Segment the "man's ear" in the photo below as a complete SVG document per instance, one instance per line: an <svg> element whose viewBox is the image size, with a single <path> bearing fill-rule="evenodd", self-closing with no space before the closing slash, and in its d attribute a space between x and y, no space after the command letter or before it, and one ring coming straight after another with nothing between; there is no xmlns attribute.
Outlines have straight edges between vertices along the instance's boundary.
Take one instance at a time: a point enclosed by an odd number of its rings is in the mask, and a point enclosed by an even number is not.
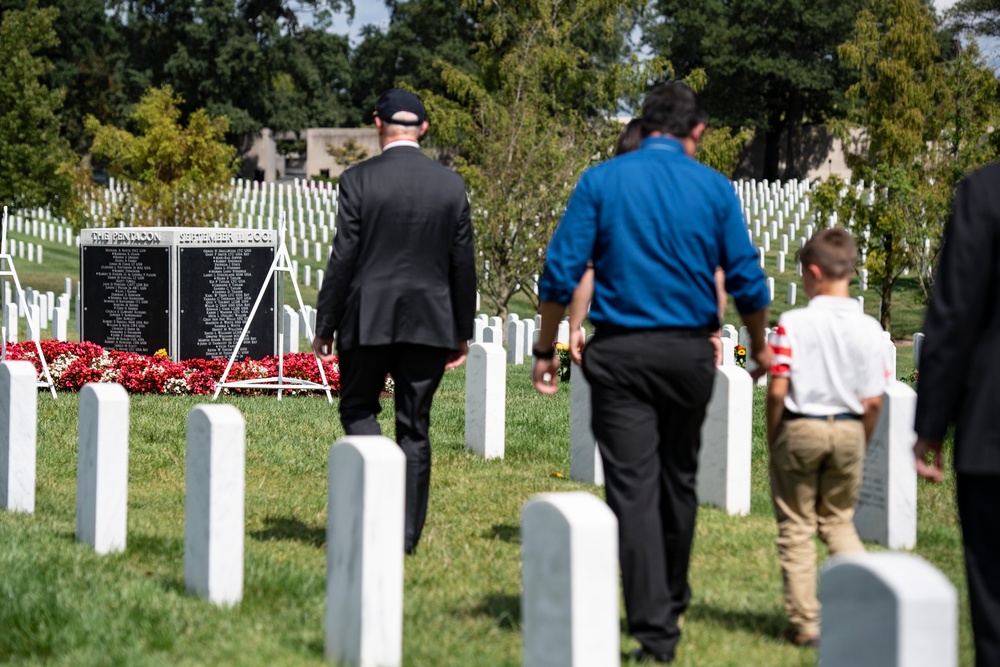
<svg viewBox="0 0 1000 667"><path fill-rule="evenodd" d="M818 281L823 280L824 276L819 266L815 264L808 264L804 269L808 271L813 278Z"/></svg>
<svg viewBox="0 0 1000 667"><path fill-rule="evenodd" d="M429 126L428 122L424 121L421 126L420 132L419 133L418 138L422 138L425 134L426 133Z"/></svg>
<svg viewBox="0 0 1000 667"><path fill-rule="evenodd" d="M698 123L691 131L689 135L696 144L699 143L706 128L706 123Z"/></svg>

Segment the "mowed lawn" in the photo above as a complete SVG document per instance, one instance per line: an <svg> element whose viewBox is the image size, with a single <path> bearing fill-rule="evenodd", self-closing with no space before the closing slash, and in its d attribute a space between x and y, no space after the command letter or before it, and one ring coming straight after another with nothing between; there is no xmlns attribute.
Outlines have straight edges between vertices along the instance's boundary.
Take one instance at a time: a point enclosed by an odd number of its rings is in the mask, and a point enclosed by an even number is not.
<svg viewBox="0 0 1000 667"><path fill-rule="evenodd" d="M34 515L0 513L0 662L18 665L305 665L322 663L325 568L325 533L328 447L342 435L334 407L319 395L288 397L222 397L240 409L247 421L245 580L243 603L232 609L219 609L186 593L183 576L185 423L187 413L205 397L131 397L128 547L124 554L100 557L75 539L77 395L39 393L37 506ZM417 555L405 559L403 664L417 666L521 665L519 512L525 500L540 492L582 490L601 496L601 488L569 480L569 384L554 397L539 396L530 386L527 366L508 368L505 459L484 462L463 449L465 369L447 373L434 406L432 429L434 462L429 520ZM814 665L816 652L787 645L778 638L785 626L767 480L763 417L764 388L756 388L754 412L753 499L750 517L730 517L710 507L701 509L691 575L694 594L678 656L678 665ZM942 485L919 484L919 525L917 553L941 569L958 589L961 607L961 665L973 663L959 528L955 512L953 475ZM913 368L907 351L901 350L898 376L906 377ZM381 416L386 436L393 436L391 400ZM623 631L623 654L637 646Z"/></svg>

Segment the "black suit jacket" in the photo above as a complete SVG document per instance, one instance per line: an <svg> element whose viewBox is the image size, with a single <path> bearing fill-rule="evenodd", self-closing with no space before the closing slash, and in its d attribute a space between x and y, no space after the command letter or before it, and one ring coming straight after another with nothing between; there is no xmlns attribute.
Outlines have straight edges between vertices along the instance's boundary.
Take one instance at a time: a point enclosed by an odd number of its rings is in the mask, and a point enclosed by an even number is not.
<svg viewBox="0 0 1000 667"><path fill-rule="evenodd" d="M997 336L1000 331L1000 162L975 171L960 184L946 231L943 249L923 330L925 337L919 362L918 397L915 428L919 436L931 439L942 438L950 423L956 424L955 469L962 474L1000 474L1000 340Z"/></svg>
<svg viewBox="0 0 1000 667"><path fill-rule="evenodd" d="M472 337L475 305L476 281L469 203L462 177L422 154L418 147L396 146L345 171L340 178L336 236L317 304L317 336L329 339L336 330L339 350L363 346L411 343L456 350L459 342Z"/></svg>

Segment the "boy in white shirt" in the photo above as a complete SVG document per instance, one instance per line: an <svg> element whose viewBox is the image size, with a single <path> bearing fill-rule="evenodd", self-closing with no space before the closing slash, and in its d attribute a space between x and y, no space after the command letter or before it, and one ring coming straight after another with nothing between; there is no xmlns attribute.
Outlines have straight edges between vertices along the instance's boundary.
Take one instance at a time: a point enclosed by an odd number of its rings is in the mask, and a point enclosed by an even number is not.
<svg viewBox="0 0 1000 667"><path fill-rule="evenodd" d="M819 605L816 595L816 554L813 536L817 533L833 554L865 551L852 522L861 482L867 444L877 421L888 373L881 325L873 318L864 314L858 301L849 296L848 286L857 260L856 244L848 231L839 227L818 231L799 251L804 291L811 298L808 307L784 312L769 340L774 353L767 402L767 425L772 495L778 527L777 548L783 574L785 607L792 627L788 639L801 647L819 645Z"/></svg>

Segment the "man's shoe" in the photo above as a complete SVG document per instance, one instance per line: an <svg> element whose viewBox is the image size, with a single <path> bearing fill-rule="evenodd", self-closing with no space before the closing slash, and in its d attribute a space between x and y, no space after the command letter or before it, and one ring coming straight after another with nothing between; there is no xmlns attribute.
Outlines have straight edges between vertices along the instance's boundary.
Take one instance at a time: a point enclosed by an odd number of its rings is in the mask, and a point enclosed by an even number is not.
<svg viewBox="0 0 1000 667"><path fill-rule="evenodd" d="M632 652L630 656L633 661L648 664L669 664L673 662L674 656L671 654L657 654L641 647Z"/></svg>
<svg viewBox="0 0 1000 667"><path fill-rule="evenodd" d="M815 649L819 647L819 636L815 635L800 633L791 629L785 633L785 639L796 646Z"/></svg>

